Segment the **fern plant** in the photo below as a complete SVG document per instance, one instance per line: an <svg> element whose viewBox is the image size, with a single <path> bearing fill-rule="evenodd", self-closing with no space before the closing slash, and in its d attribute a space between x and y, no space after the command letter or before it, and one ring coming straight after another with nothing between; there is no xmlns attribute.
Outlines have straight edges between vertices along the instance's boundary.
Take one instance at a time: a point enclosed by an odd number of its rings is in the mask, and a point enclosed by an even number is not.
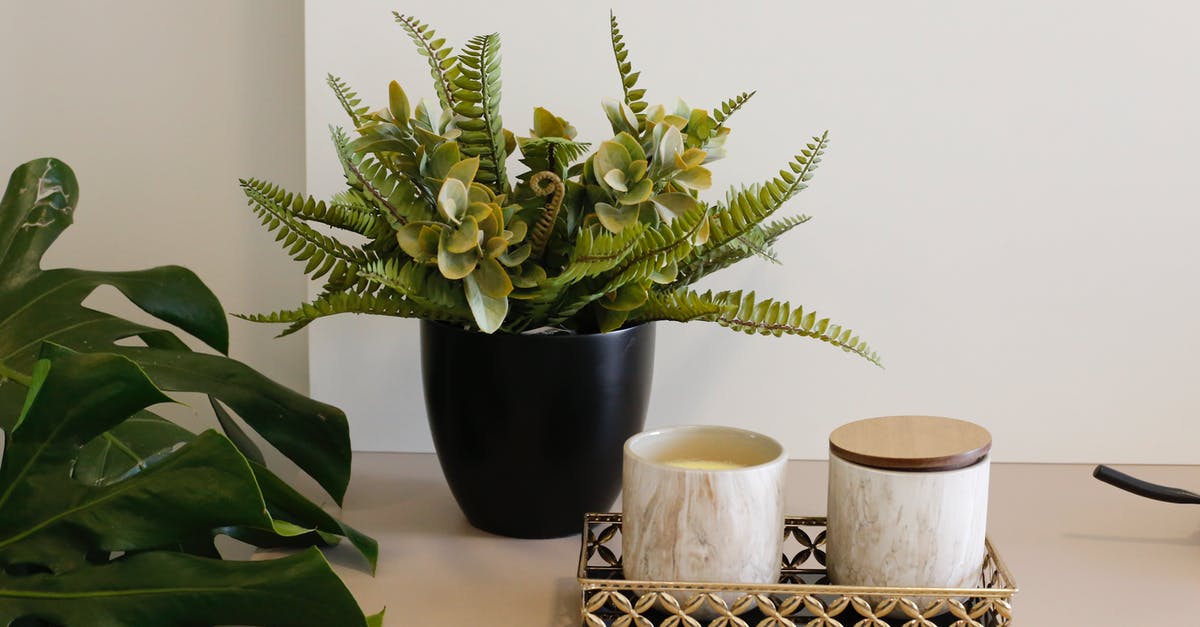
<svg viewBox="0 0 1200 627"><path fill-rule="evenodd" d="M332 136L348 187L328 202L300 196L254 178L240 181L252 209L311 278L325 281L321 296L294 309L244 317L251 320L287 324L286 335L321 317L341 313L366 313L444 321L485 332L521 333L548 326L579 333L612 331L627 325L656 320L705 321L752 334L805 336L823 341L879 364L877 355L852 332L804 308L749 292L697 292L690 286L711 274L752 256L778 262L773 246L780 237L809 219L805 216L776 217L781 206L807 186L829 145L828 134L813 137L772 179L732 188L719 200L703 195L713 185L708 163L723 157L730 119L755 93L742 93L708 110L648 104L615 17L611 17L611 42L623 97L601 103L614 135L594 145L577 140L574 126L543 108L535 109L529 134L520 138L504 127L501 115L500 38L496 33L473 38L457 53L427 24L398 12L394 17L428 63L438 104L412 103L398 83L391 82L387 107L371 112L345 82L331 75L327 81L347 114L354 134L333 127ZM313 227L314 222L349 232L363 245L345 243ZM507 165L514 155L525 170L510 179Z"/></svg>

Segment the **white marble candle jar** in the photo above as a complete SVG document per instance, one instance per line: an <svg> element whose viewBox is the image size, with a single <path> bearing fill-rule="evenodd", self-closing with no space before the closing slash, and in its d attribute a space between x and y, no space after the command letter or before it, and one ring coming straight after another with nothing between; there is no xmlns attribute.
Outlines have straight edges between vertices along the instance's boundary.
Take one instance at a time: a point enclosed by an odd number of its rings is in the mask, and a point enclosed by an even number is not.
<svg viewBox="0 0 1200 627"><path fill-rule="evenodd" d="M839 428L831 435L826 552L830 583L845 585L903 587L978 588L984 560L991 436L980 426L959 420L922 416L895 416L859 421Z"/></svg>
<svg viewBox="0 0 1200 627"><path fill-rule="evenodd" d="M776 583L779 577L783 524L783 481L786 459L783 447L770 437L739 429L710 426L686 426L656 430L635 435L626 442L624 457L622 547L624 572L626 579L678 582Z"/></svg>

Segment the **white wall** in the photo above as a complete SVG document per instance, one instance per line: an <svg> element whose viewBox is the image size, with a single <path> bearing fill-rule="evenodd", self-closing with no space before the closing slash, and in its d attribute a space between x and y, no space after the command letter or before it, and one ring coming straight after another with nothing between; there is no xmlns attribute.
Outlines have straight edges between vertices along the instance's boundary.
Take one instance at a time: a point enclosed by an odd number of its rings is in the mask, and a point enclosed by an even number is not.
<svg viewBox="0 0 1200 627"><path fill-rule="evenodd" d="M4 180L18 164L42 156L57 156L75 168L83 194L75 225L60 238L45 262L99 269L130 269L176 263L193 269L217 294L228 312L252 312L281 307L303 298L307 286L297 267L283 254L247 208L237 183L238 177L261 176L301 189L304 182L303 6L289 1L160 2L153 0L89 2L40 1L0 3L0 168ZM279 330L231 319L231 354L283 383L303 391L307 389L307 349L303 337L286 343L272 339ZM88 301L140 320L150 320L111 291Z"/></svg>
<svg viewBox="0 0 1200 627"><path fill-rule="evenodd" d="M620 94L608 40L608 4L615 8L650 99L709 106L744 89L760 93L734 120L729 159L716 167L717 189L770 176L812 134L831 128L834 145L812 185L790 207L816 216L781 246L784 268L749 263L720 277L712 286L744 286L813 306L860 331L885 357L885 371L810 341L740 336L706 325L662 325L650 424L731 423L782 437L793 458L824 458L827 432L842 422L871 415L917 412L972 418L993 430L997 460L1200 463L1200 398L1197 361L1200 254L1193 242L1200 225L1200 195L1194 182L1200 129L1200 93L1193 32L1200 10L1182 3L1064 2L754 3L576 3L463 1L450 3L307 0L306 10L308 190L321 196L337 191L341 180L325 127L344 118L322 82L326 71L340 74L379 107L393 78L414 95L433 96L425 63L389 15L394 8L415 13L455 43L477 33L499 31L503 35L506 126L523 133L539 103L575 123L584 139L603 140L608 132L598 101ZM421 399L415 323L386 319L343 318L316 324L310 334L312 392L349 411L357 449L431 450Z"/></svg>

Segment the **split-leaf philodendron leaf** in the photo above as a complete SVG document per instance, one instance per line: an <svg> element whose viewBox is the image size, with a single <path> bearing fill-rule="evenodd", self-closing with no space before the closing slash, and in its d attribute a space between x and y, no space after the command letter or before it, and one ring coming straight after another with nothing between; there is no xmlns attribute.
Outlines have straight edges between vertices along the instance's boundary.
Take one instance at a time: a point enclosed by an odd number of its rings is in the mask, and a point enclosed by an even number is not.
<svg viewBox="0 0 1200 627"><path fill-rule="evenodd" d="M230 522L229 534L265 546L323 543L338 536L347 537L374 568L377 550L375 541L342 524L290 488L262 464L262 455L224 406L317 481L340 504L350 476L350 445L346 417L339 409L308 398L274 382L242 363L227 357L228 329L224 310L212 292L188 269L172 265L136 271L103 272L69 268L42 269L43 254L72 222L79 200L79 188L73 171L61 161L47 157L23 164L14 171L0 204L0 428L11 429L26 397L27 385L43 342L51 342L77 352L119 353L137 364L161 390L208 394L222 428L251 464L260 481L270 513L276 518L315 532L294 538L267 530L253 533ZM148 411L142 411L85 445L77 461L76 478L98 485L137 468L167 447L192 444L195 435ZM194 353L173 331L151 327L83 306L83 301L100 286L113 286L140 309L192 336L222 354ZM132 338L143 345L127 345Z"/></svg>
<svg viewBox="0 0 1200 627"><path fill-rule="evenodd" d="M74 463L86 444L138 417L147 406L169 400L134 362L120 355L77 353L48 344L30 372L28 397L19 415L5 426L5 449L0 464L0 625L23 624L100 627L128 627L148 625L367 626L367 621L351 595L315 548L277 561L241 562L189 554L186 544L212 545L212 531L229 525L286 534L306 531L270 518L250 464L228 438L214 431L204 432L183 445L161 451L119 477L96 482L79 480Z"/></svg>

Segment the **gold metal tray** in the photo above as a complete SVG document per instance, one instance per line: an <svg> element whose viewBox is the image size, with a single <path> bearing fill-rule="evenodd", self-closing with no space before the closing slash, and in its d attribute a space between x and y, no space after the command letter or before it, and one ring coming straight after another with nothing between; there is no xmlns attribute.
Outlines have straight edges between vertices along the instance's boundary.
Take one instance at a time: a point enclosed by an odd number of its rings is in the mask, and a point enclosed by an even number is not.
<svg viewBox="0 0 1200 627"><path fill-rule="evenodd" d="M624 579L621 564L620 537L622 516L618 513L587 514L577 576L582 590L582 625L586 627L1000 627L1012 625L1013 597L1017 590L1016 583L989 540L979 588L939 589L837 586L828 584L824 563L825 517L786 517L780 583L771 585L637 581Z"/></svg>

